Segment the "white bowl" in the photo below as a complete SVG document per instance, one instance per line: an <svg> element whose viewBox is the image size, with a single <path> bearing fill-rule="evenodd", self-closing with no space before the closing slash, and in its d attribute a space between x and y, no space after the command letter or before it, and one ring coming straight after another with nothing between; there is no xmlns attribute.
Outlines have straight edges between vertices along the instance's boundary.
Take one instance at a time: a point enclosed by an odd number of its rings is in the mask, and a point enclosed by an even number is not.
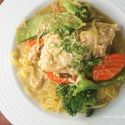
<svg viewBox="0 0 125 125"><path fill-rule="evenodd" d="M124 97L125 91L125 85L123 85L121 90L119 96L115 99L106 107L95 112L95 113L92 117L88 118L87 118L80 116L75 117L71 117L64 115L53 113L47 113L43 111L42 110L30 97L26 96L21 85L20 85L18 80L17 80L15 72L11 64L10 57L10 53L13 49L16 28L17 28L21 21L28 17L36 10L44 6L49 2L52 0L18 0L19 1L15 0L9 1L11 0L7 0L1 5L0 10L0 109L11 122L15 125L50 125L54 124L55 125L70 125L68 124L75 125L98 125L102 124L103 125L107 124L112 125L118 125L124 124L125 112L124 108L125 102ZM125 33L125 13L124 15L125 9L125 1L123 0L88 0L90 2L98 9L105 13L105 14L109 16L121 27L122 33Z"/></svg>

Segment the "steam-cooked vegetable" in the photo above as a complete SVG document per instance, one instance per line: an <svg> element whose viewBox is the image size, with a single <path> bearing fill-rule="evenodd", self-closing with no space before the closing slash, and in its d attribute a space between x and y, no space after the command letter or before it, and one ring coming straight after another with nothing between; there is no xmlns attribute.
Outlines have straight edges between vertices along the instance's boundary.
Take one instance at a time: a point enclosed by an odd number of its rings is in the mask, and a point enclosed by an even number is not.
<svg viewBox="0 0 125 125"><path fill-rule="evenodd" d="M65 0L63 4L64 8L65 7L67 11L68 12L72 14L75 14L77 16L85 22L87 22L91 20L91 14L88 8L85 4L81 2L81 5L79 6L74 5L72 1L73 0Z"/></svg>
<svg viewBox="0 0 125 125"><path fill-rule="evenodd" d="M94 90L89 90L83 91L74 96L73 94L76 88L76 87L77 86L73 85L74 86L61 84L57 87L56 91L57 89L57 95L61 97L62 99L63 106L66 111L67 112L71 115L73 116L77 114L79 112L84 110L84 114L85 112L86 116L90 116L93 112L90 113L90 110L92 110L92 106L96 105L97 103L96 91Z"/></svg>
<svg viewBox="0 0 125 125"><path fill-rule="evenodd" d="M66 84L70 83L70 80L69 79L75 80L76 79L75 75L74 77L67 77L63 78L55 75L51 72L46 73L48 74L48 78L54 81L59 84L62 83L66 83L64 84L68 83Z"/></svg>
<svg viewBox="0 0 125 125"><path fill-rule="evenodd" d="M100 62L100 58L96 58L93 56L91 56L87 59L84 58L82 59L77 62L77 61L73 63L74 68L75 68L80 72L84 73L84 75L88 78L92 77L92 71L93 67L97 66Z"/></svg>
<svg viewBox="0 0 125 125"><path fill-rule="evenodd" d="M123 68L121 72L117 75L111 79L106 81L97 82L95 83L92 81L87 79L82 75L80 74L79 76L80 80L75 91L74 90L74 95L77 95L75 94L82 92L80 91L84 91L90 89L100 89L101 88L110 86L114 84L121 83L125 80L125 68Z"/></svg>
<svg viewBox="0 0 125 125"><path fill-rule="evenodd" d="M68 12L72 14L75 14L77 9L78 8L74 5L73 4L72 0L64 0L63 5L66 9L67 11Z"/></svg>
<svg viewBox="0 0 125 125"><path fill-rule="evenodd" d="M101 65L94 67L93 72L93 79L96 81L101 81L108 80L112 78L118 74L123 68L124 66L125 68L125 54L115 54L111 55L105 56L103 60L102 61Z"/></svg>
<svg viewBox="0 0 125 125"><path fill-rule="evenodd" d="M27 46L30 47L34 46L37 42L37 40L35 39L29 39L31 40L27 40L26 43ZM44 43L44 42L43 38L40 38L39 42L42 46Z"/></svg>
<svg viewBox="0 0 125 125"><path fill-rule="evenodd" d="M86 117L89 117L93 114L94 110L93 108L87 108L89 109L84 109L85 111L84 110ZM88 107L89 107L89 106L88 105Z"/></svg>
<svg viewBox="0 0 125 125"><path fill-rule="evenodd" d="M87 79L85 79L83 75L80 75L78 76L80 80L77 86L77 87L74 92L73 95L76 95L82 91L84 91L88 89L92 89L93 86L95 86L95 83Z"/></svg>
<svg viewBox="0 0 125 125"><path fill-rule="evenodd" d="M83 4L82 6L81 4L81 6L77 8L76 12L76 16L77 16L85 22L89 22L91 19L91 15L89 10L87 6Z"/></svg>
<svg viewBox="0 0 125 125"><path fill-rule="evenodd" d="M70 87L68 84L62 84L58 85L58 87L56 88L56 92L58 96L63 97L67 95L65 94L67 94ZM74 91L74 86L73 89ZM70 89L70 91L71 91L71 90Z"/></svg>
<svg viewBox="0 0 125 125"><path fill-rule="evenodd" d="M60 14L54 13L43 15L39 15L35 16L29 20L25 22L26 23L17 29L16 38L17 43L20 43L32 38L35 37L39 36L46 32L57 31L57 29L61 28L62 26L63 25L64 25L71 28L76 29L78 29L82 27L83 26L85 26L85 23L84 23L77 17L76 16L65 12L66 13L58 13Z"/></svg>
<svg viewBox="0 0 125 125"><path fill-rule="evenodd" d="M34 39L30 39L32 40L27 40L26 43L27 46L30 47L31 47L36 44L36 40Z"/></svg>

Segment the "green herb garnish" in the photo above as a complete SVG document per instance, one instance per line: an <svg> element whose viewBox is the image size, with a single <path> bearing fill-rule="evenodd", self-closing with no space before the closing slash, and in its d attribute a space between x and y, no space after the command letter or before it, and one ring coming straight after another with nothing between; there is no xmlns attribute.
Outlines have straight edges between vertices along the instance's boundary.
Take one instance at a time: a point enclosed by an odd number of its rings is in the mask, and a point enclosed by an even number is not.
<svg viewBox="0 0 125 125"><path fill-rule="evenodd" d="M82 47L79 41L75 35L75 33L74 31L71 35L63 37L62 40L62 44L63 50L67 51L68 52L75 53L80 55L84 55L83 54L88 52L89 50L87 47L83 46Z"/></svg>
<svg viewBox="0 0 125 125"><path fill-rule="evenodd" d="M87 77L91 77L92 75L92 68L100 63L100 58L95 58L94 56L90 56L88 59L84 58L80 60L73 62L73 67L75 68L80 72L84 73Z"/></svg>

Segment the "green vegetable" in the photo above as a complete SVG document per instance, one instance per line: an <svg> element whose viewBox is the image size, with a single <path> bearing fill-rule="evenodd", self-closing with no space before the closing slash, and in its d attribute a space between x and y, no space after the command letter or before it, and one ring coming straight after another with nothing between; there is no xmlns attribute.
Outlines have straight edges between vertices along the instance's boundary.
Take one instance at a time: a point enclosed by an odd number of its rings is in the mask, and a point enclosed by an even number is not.
<svg viewBox="0 0 125 125"><path fill-rule="evenodd" d="M70 36L67 36L62 39L62 46L64 51L65 49L65 51L73 53L74 52L79 55L83 55L85 53L89 51L87 47L83 46L80 45L80 42L77 41L76 36L75 37L73 32Z"/></svg>
<svg viewBox="0 0 125 125"><path fill-rule="evenodd" d="M96 92L96 90L88 90L81 92L74 96L73 94L76 88L76 86L74 85L72 86L68 84L64 85L65 84L62 84L58 86L57 89L57 95L63 98L62 99L63 106L66 112L67 112L71 115L73 116L77 114L77 113L82 111L82 113L84 108L84 114L85 112L86 116L88 116L94 112L91 112L90 114L90 108L92 111L92 106L96 105L97 101Z"/></svg>
<svg viewBox="0 0 125 125"><path fill-rule="evenodd" d="M77 9L75 5L74 6L71 0L64 0L63 5L66 9L67 11L68 12L72 14L75 14Z"/></svg>
<svg viewBox="0 0 125 125"><path fill-rule="evenodd" d="M85 113L86 111L86 117L89 117L93 114L94 110L93 108L88 108L90 109L86 109Z"/></svg>
<svg viewBox="0 0 125 125"><path fill-rule="evenodd" d="M56 88L56 92L58 96L62 97L66 96L66 95L70 89L71 92L71 89L69 85L67 84L63 85L65 84L61 84ZM72 88L73 90L74 92L74 88Z"/></svg>
<svg viewBox="0 0 125 125"><path fill-rule="evenodd" d="M62 25L54 32L56 32L62 37L67 36L65 35L69 35L75 30L73 28L63 25Z"/></svg>
<svg viewBox="0 0 125 125"><path fill-rule="evenodd" d="M77 86L77 87L74 92L74 95L76 95L82 91L84 91L90 89L97 89L110 86L114 84L120 83L124 81L125 79L125 67L118 75L111 79L107 81L97 82L96 81L96 85L94 82L84 78L85 77L80 74L79 76L80 80L80 81L78 85Z"/></svg>
<svg viewBox="0 0 125 125"><path fill-rule="evenodd" d="M68 84L62 84L58 85L58 87L56 89L56 91L57 95L61 97L65 97L66 95L71 96L76 88L75 86L71 86Z"/></svg>
<svg viewBox="0 0 125 125"><path fill-rule="evenodd" d="M25 41L31 38L39 36L46 32L57 31L57 29L58 29L64 25L71 28L76 29L78 29L82 27L83 26L85 26L85 22L84 24L77 16L70 14L66 12L62 13L58 13L60 14L54 13L43 15L39 15L35 16L29 20L27 21L26 21L25 25L23 25L17 29L16 35L16 39L17 43L20 43Z"/></svg>
<svg viewBox="0 0 125 125"><path fill-rule="evenodd" d="M116 76L109 80L108 81L96 82L96 87L95 85L91 88L96 89L110 86L114 84L121 83L125 81L125 66L122 71Z"/></svg>
<svg viewBox="0 0 125 125"><path fill-rule="evenodd" d="M85 116L91 116L93 112L93 107L98 104L98 100L96 96L96 89L103 88L101 87L106 87L117 83L122 82L125 80L125 67L122 72L112 79L107 81L100 82L96 84L93 82L84 78L81 74L79 75L80 81L78 85L77 86L73 85L72 86L68 84L62 84L57 87L57 95L61 97L62 99L63 106L66 111L67 112L71 115L73 116L77 114L79 112L83 112L87 115Z"/></svg>
<svg viewBox="0 0 125 125"><path fill-rule="evenodd" d="M72 14L75 14L77 16L85 22L87 22L91 20L91 14L88 8L84 3L79 3L82 5L78 6L74 5L72 1L70 0L65 0L63 4L64 8L65 7L67 11L68 12Z"/></svg>
<svg viewBox="0 0 125 125"><path fill-rule="evenodd" d="M91 15L87 6L83 5L82 5L79 7L78 8L76 11L76 16L77 16L85 22L89 22L91 19Z"/></svg>
<svg viewBox="0 0 125 125"><path fill-rule="evenodd" d="M91 56L87 59L85 59L85 58L78 61L79 62L74 62L73 65L73 67L77 69L79 72L83 72L84 73L87 78L88 76L88 78L92 76L92 68L100 63L100 58L96 58L93 56Z"/></svg>
<svg viewBox="0 0 125 125"><path fill-rule="evenodd" d="M78 78L79 76L80 81L77 86L77 87L74 92L73 95L76 95L82 91L84 91L88 89L90 89L88 88L96 84L93 83L93 82L87 79L85 79L83 75L79 75Z"/></svg>

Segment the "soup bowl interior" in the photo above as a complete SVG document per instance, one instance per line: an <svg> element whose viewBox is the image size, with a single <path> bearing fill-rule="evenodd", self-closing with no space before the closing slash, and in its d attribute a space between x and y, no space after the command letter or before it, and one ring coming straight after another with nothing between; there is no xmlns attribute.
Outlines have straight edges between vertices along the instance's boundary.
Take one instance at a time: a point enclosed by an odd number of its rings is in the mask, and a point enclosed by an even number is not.
<svg viewBox="0 0 125 125"><path fill-rule="evenodd" d="M112 125L112 123L115 123L116 125L120 123L124 123L124 119L125 115L125 111L123 109L125 102L124 98L125 90L124 92L125 86L125 85L123 85L119 94L118 98L114 99L108 106L102 109L96 111L92 117L90 118L86 118L83 116L81 114L75 117L71 117L61 113L62 114L56 113L48 113L42 110L40 106L34 102L31 98L24 94L24 91L21 85L16 76L15 70L14 69L11 64L10 59L10 53L13 49L15 45L15 35L16 29L22 20L23 20L30 17L34 11L35 11L51 2L50 0L41 0L37 1L33 0L32 1L28 0L22 2L22 0L13 0L11 4L7 1L2 5L0 13L1 16L0 25L1 23L0 30L1 35L0 40L0 44L1 54L0 58L1 62L0 63L0 68L2 69L0 72L1 76L0 91L2 93L0 106L1 110L9 119L13 124L32 125L41 125L41 123L47 125L55 124L55 125L59 124L60 125L70 125L68 124L75 125L97 125L101 124L103 125L107 124L107 120L105 119L108 119L108 124ZM125 1L122 5L122 1L120 4L117 0L86 0L91 3L92 3L94 7L108 16L111 17L114 22L118 24L122 33L124 38L125 30L125 16L124 11L125 11L124 7ZM125 40L120 40L122 41L117 41L116 48L118 48L118 52L125 52ZM116 119L114 118L120 118L120 120Z"/></svg>

